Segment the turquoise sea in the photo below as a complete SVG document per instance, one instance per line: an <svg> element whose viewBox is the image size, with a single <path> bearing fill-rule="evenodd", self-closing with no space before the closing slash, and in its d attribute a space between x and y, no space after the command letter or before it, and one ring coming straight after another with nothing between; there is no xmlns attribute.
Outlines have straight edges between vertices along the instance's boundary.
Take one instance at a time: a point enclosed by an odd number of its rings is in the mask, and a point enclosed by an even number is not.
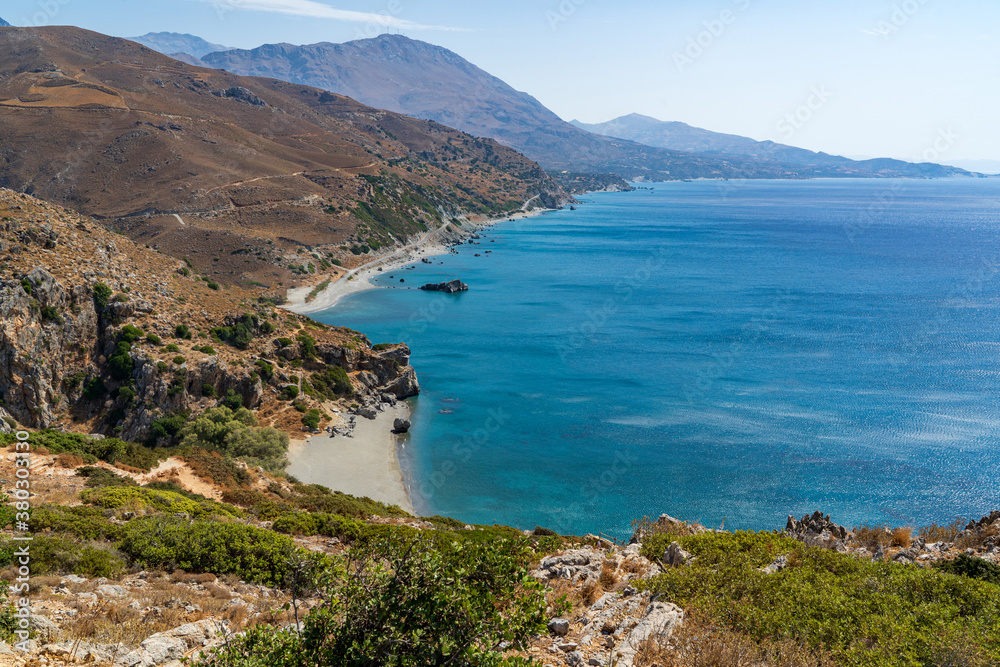
<svg viewBox="0 0 1000 667"><path fill-rule="evenodd" d="M982 515L1000 505L1000 180L844 180L669 183L631 193L589 194L578 208L494 227L478 244L378 279L387 288L356 294L316 319L358 329L377 342L406 341L424 393L413 401L414 427L402 459L417 510L477 523L551 527L563 533L629 535L631 519L664 512L715 527L766 529L783 527L786 517L821 509L839 523L886 522L917 525ZM455 296L421 292L416 286L454 278L467 282L472 290Z"/></svg>

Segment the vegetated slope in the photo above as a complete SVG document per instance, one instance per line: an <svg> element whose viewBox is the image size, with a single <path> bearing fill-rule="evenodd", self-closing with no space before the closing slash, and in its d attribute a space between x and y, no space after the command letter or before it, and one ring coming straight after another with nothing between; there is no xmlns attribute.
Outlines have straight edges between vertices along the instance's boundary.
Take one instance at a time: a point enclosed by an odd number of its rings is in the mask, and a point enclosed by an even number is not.
<svg viewBox="0 0 1000 667"><path fill-rule="evenodd" d="M711 155L779 162L787 164L832 169L839 174L865 176L898 175L931 177L968 176L969 172L959 168L929 163L915 164L889 159L856 160L781 144L771 141L759 141L736 135L713 132L678 122L669 122L638 114L632 114L599 124L587 124L573 120L575 126L600 135L629 140L652 146Z"/></svg>
<svg viewBox="0 0 1000 667"><path fill-rule="evenodd" d="M221 286L178 260L138 245L87 218L22 194L0 189L0 364L0 431L10 431L15 425L114 434L136 441L159 438L205 410L223 404L254 409L261 424L299 433L311 413L314 427L350 405L378 407L387 393L399 399L419 392L406 345L385 345L376 351L363 335L349 330L328 327L277 308L263 290Z"/></svg>
<svg viewBox="0 0 1000 667"><path fill-rule="evenodd" d="M245 77L185 65L134 43L75 28L0 29L0 185L75 208L126 232L130 237L192 262L226 282L242 281L276 285L289 282L306 262L294 261L296 254L307 250L330 260L353 261L352 246L374 249L401 244L404 239L467 214L494 215L516 209L538 194L535 205L557 205L568 197L537 164L491 140L478 139L438 124L367 107L347 98L297 84Z"/></svg>
<svg viewBox="0 0 1000 667"><path fill-rule="evenodd" d="M166 55L185 53L198 58L209 53L225 51L233 47L212 43L200 37L190 34L171 32L153 32L137 37L126 38Z"/></svg>
<svg viewBox="0 0 1000 667"><path fill-rule="evenodd" d="M610 172L630 179L669 180L692 178L802 178L822 176L917 176L962 173L950 168L927 169L897 161L858 163L842 158L829 163L785 161L785 154L704 152L695 145L675 147L595 134L565 122L531 95L518 91L449 50L397 35L384 35L377 38L354 41L343 44L322 43L309 45L269 44L250 50L234 50L206 55L203 59L207 64L243 74L267 76L323 88L378 107L440 122L481 137L490 137L519 150L548 169L578 172Z"/></svg>

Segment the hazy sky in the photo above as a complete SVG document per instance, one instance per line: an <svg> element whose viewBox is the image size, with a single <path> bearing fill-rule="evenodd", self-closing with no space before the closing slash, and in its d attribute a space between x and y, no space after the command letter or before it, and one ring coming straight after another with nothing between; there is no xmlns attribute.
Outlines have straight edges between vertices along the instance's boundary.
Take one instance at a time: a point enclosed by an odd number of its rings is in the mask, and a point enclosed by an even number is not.
<svg viewBox="0 0 1000 667"><path fill-rule="evenodd" d="M0 15L14 25L71 24L122 37L157 31L188 32L225 45L248 48L269 42L339 42L392 31L448 47L517 88L532 94L564 118L596 122L633 112L727 132L851 156L881 156L949 162L1000 157L1000 1L987 0L509 0L486 2L475 0L87 0L3 0Z"/></svg>

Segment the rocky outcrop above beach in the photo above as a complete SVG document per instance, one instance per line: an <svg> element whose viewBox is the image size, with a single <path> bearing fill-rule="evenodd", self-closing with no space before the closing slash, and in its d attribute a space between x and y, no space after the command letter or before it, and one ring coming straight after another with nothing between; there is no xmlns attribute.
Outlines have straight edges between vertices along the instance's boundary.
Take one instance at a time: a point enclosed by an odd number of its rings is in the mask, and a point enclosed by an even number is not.
<svg viewBox="0 0 1000 667"><path fill-rule="evenodd" d="M458 279L437 284L427 284L419 288L421 290L447 293L452 294L469 290L469 286Z"/></svg>
<svg viewBox="0 0 1000 667"><path fill-rule="evenodd" d="M187 264L132 243L91 220L21 194L0 189L0 254L8 271L0 283L0 430L8 431L16 425L112 434L134 441L146 441L155 420L174 415L194 415L227 400L267 415L268 421L285 430L301 431L302 409L330 413L328 406L344 401L355 403L380 402L383 394L402 399L420 392L415 371L409 364L410 349L403 345L373 346L367 338L351 330L329 327L276 308L281 298L231 285L220 285L192 270Z"/></svg>

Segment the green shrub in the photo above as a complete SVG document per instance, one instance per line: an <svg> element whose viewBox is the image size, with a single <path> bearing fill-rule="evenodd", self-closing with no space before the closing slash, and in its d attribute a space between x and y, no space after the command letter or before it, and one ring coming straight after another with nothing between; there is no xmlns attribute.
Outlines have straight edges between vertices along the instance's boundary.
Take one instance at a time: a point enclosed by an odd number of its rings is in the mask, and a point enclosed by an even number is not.
<svg viewBox="0 0 1000 667"><path fill-rule="evenodd" d="M93 438L77 433L65 433L54 431L39 431L32 434L32 444L37 447L43 447L54 454L71 453L81 456L87 464L101 460L112 464L117 463L148 470L160 460L153 451L140 445L115 438ZM12 444L15 440L14 434L0 434L0 446Z"/></svg>
<svg viewBox="0 0 1000 667"><path fill-rule="evenodd" d="M125 342L131 345L143 338L144 332L140 329L132 325L126 325L121 331L118 338L119 342Z"/></svg>
<svg viewBox="0 0 1000 667"><path fill-rule="evenodd" d="M146 342L153 345L161 345L162 340L159 336L153 333L151 333L146 336Z"/></svg>
<svg viewBox="0 0 1000 667"><path fill-rule="evenodd" d="M6 591L0 593L0 641L13 645L19 640L15 633L18 628L18 620L15 614L16 610L8 600Z"/></svg>
<svg viewBox="0 0 1000 667"><path fill-rule="evenodd" d="M172 343L164 347L164 352L171 353L175 353L180 351L180 347L176 344Z"/></svg>
<svg viewBox="0 0 1000 667"><path fill-rule="evenodd" d="M175 493L195 501L206 501L211 500L202 495L187 491L173 482L165 481L154 481L142 486L144 488L156 491L165 491Z"/></svg>
<svg viewBox="0 0 1000 667"><path fill-rule="evenodd" d="M183 513L196 518L214 516L235 517L243 514L238 509L210 500L199 501L179 493L135 486L113 486L85 490L80 496L86 503L112 510L137 510L150 509L170 514Z"/></svg>
<svg viewBox="0 0 1000 667"><path fill-rule="evenodd" d="M247 581L272 586L281 586L287 579L291 569L290 560L296 552L292 539L271 531L236 523L225 523L206 521L187 522L159 517L145 517L129 521L117 548L143 567L163 567L181 569L187 572L210 572L216 574L234 574Z"/></svg>
<svg viewBox="0 0 1000 667"><path fill-rule="evenodd" d="M308 334L302 334L297 337L297 339L302 345L302 351L305 359L317 359L319 355L318 349L316 345L316 340Z"/></svg>
<svg viewBox="0 0 1000 667"><path fill-rule="evenodd" d="M243 407L243 399L234 389L228 389L225 397L223 400L223 405L234 412Z"/></svg>
<svg viewBox="0 0 1000 667"><path fill-rule="evenodd" d="M84 540L117 540L122 532L121 525L113 523L105 516L102 509L84 505L76 506L42 505L32 510L29 525L32 533L37 534L50 531L57 535L70 536Z"/></svg>
<svg viewBox="0 0 1000 667"><path fill-rule="evenodd" d="M206 345L199 348L194 348L201 352L208 355L215 355L217 350L208 345Z"/></svg>
<svg viewBox="0 0 1000 667"><path fill-rule="evenodd" d="M294 342L291 338L283 337L276 340L277 344L282 348L285 348L293 344Z"/></svg>
<svg viewBox="0 0 1000 667"><path fill-rule="evenodd" d="M179 366L184 364L186 361L185 357L178 355L179 356L175 356L172 360L172 363Z"/></svg>
<svg viewBox="0 0 1000 667"><path fill-rule="evenodd" d="M154 419L151 423L151 436L154 441L164 438L172 440L178 433L187 421L188 417L186 413L181 413Z"/></svg>
<svg viewBox="0 0 1000 667"><path fill-rule="evenodd" d="M92 289L95 306L98 312L103 311L109 305L113 292L109 286L101 282L94 284Z"/></svg>
<svg viewBox="0 0 1000 667"><path fill-rule="evenodd" d="M218 667L302 667L317 665L378 665L388 667L411 667L446 664L493 667L531 664L518 658L505 659L498 647L504 642L521 644L544 629L546 605L543 585L528 576L525 565L531 551L524 541L486 547L456 544L444 550L428 537L396 530L379 539L356 545L350 552L351 566L335 575L322 598L330 601L308 613L301 633L253 630L226 646L216 657L200 664Z"/></svg>
<svg viewBox="0 0 1000 667"><path fill-rule="evenodd" d="M248 348L254 336L255 329L259 322L259 318L255 315L244 315L239 318L230 326L216 328L211 330L212 336L238 349L244 350Z"/></svg>
<svg viewBox="0 0 1000 667"><path fill-rule="evenodd" d="M313 513L301 511L285 512L273 520L272 529L279 532L299 536L308 536L321 535L329 537L336 537L344 541L353 542L363 537L368 529L368 524L353 518L323 513Z"/></svg>
<svg viewBox="0 0 1000 667"><path fill-rule="evenodd" d="M72 390L81 385L86 378L86 375L82 370L72 375L65 377L63 381L67 388Z"/></svg>
<svg viewBox="0 0 1000 667"><path fill-rule="evenodd" d="M209 281L208 280L207 285L210 289L217 291L221 289L219 284L214 282L215 281Z"/></svg>
<svg viewBox="0 0 1000 667"><path fill-rule="evenodd" d="M283 388L281 393L283 400L289 401L293 400L298 397L299 393L299 388L295 385L287 385Z"/></svg>
<svg viewBox="0 0 1000 667"><path fill-rule="evenodd" d="M130 477L118 475L108 469L89 466L78 468L75 475L86 478L85 486L92 488L115 486L138 486L138 483Z"/></svg>
<svg viewBox="0 0 1000 667"><path fill-rule="evenodd" d="M685 567L673 568L640 584L679 605L708 615L714 621L757 640L784 639L832 652L838 664L894 666L936 664L941 651L957 646L969 646L995 660L1000 656L1000 586L918 567L863 561L851 556L804 545L777 534L736 532L683 536L655 535L643 543L643 555L658 559L674 539L696 558ZM774 575L759 570L780 556L787 556L790 566Z"/></svg>
<svg viewBox="0 0 1000 667"><path fill-rule="evenodd" d="M108 365L109 371L112 377L118 380L126 380L130 378L134 370L134 363L130 354L131 348L131 344L123 340L117 344L116 351L108 360Z"/></svg>
<svg viewBox="0 0 1000 667"><path fill-rule="evenodd" d="M322 396L330 400L335 400L341 397L348 397L354 395L355 390L345 369L339 366L328 366L324 371L312 374L311 383L312 387Z"/></svg>
<svg viewBox="0 0 1000 667"><path fill-rule="evenodd" d="M162 361L158 361L156 365L157 371L162 373L167 371L169 367L167 363Z"/></svg>
<svg viewBox="0 0 1000 667"><path fill-rule="evenodd" d="M91 578L102 577L113 577L123 572L126 564L118 555L99 546L93 546L69 538L44 535L36 535L31 543L31 571L34 576L54 574L77 574ZM5 539L0 538L0 551L6 551L12 548L13 542L7 544Z"/></svg>
<svg viewBox="0 0 1000 667"><path fill-rule="evenodd" d="M259 368L259 372L266 382L271 380L274 374L274 366L265 360L259 360L254 363Z"/></svg>
<svg viewBox="0 0 1000 667"><path fill-rule="evenodd" d="M942 561L935 563L934 567L943 572L988 582L1000 585L1000 565L978 558L961 553L954 561Z"/></svg>
<svg viewBox="0 0 1000 667"><path fill-rule="evenodd" d="M333 493L325 487L318 485L305 485L297 484L292 489L299 495L289 500L298 508L314 512L361 518L368 518L373 516L396 517L407 517L411 515L394 505L389 505L364 497L358 498L338 491Z"/></svg>
<svg viewBox="0 0 1000 667"><path fill-rule="evenodd" d="M41 308L41 314L43 319L52 321L58 324L64 324L64 319L57 309L52 306L46 306Z"/></svg>
<svg viewBox="0 0 1000 667"><path fill-rule="evenodd" d="M189 340L193 339L193 335L188 325L182 324L178 324L175 328L175 337L180 339Z"/></svg>
<svg viewBox="0 0 1000 667"><path fill-rule="evenodd" d="M302 419L302 423L308 428L313 430L318 429L321 419L321 414L319 410L314 408L315 409L310 409Z"/></svg>
<svg viewBox="0 0 1000 667"><path fill-rule="evenodd" d="M243 407L233 411L227 407L218 407L207 410L194 420L188 422L183 426L178 435L180 446L205 449L240 459L251 465L260 466L271 472L280 472L287 464L288 436L271 427L259 428L253 413Z"/></svg>
<svg viewBox="0 0 1000 667"><path fill-rule="evenodd" d="M129 386L121 386L118 391L118 398L127 405L131 405L134 401L136 397L136 391Z"/></svg>
<svg viewBox="0 0 1000 667"><path fill-rule="evenodd" d="M84 386L83 397L87 400L97 400L102 398L106 395L107 391L105 383L100 377L95 376L90 378L89 378Z"/></svg>
<svg viewBox="0 0 1000 667"><path fill-rule="evenodd" d="M217 397L217 393L215 387L207 382L202 385L202 396L209 397Z"/></svg>

